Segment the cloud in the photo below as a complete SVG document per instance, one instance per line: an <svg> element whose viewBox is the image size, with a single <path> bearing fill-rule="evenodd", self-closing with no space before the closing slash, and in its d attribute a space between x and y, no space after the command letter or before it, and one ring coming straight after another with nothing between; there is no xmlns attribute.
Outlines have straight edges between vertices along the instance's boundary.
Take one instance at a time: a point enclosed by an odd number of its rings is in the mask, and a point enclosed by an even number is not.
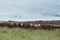
<svg viewBox="0 0 60 40"><path fill-rule="evenodd" d="M25 9L19 5L16 5L16 4L12 6L16 7L20 9Z"/></svg>
<svg viewBox="0 0 60 40"><path fill-rule="evenodd" d="M11 20L9 19L14 20L22 20L20 21L27 20L54 20L58 19L59 20L60 19L60 0L0 0L0 16L1 18L0 19L7 20ZM59 18L58 18L58 17L59 17Z"/></svg>

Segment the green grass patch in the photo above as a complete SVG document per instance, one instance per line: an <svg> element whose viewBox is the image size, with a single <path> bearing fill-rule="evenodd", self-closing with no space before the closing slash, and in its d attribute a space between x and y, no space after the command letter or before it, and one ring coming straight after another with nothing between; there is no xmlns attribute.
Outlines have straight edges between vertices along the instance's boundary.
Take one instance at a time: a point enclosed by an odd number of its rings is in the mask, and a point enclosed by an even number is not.
<svg viewBox="0 0 60 40"><path fill-rule="evenodd" d="M60 40L60 30L39 30L27 29L14 28L10 29L11 28L0 28L0 40Z"/></svg>

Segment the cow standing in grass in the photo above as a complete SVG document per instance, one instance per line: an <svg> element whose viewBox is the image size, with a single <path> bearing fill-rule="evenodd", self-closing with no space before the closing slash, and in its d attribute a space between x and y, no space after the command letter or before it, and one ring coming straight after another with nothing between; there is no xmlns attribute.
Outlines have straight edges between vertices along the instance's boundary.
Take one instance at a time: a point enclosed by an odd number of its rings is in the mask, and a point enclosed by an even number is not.
<svg viewBox="0 0 60 40"><path fill-rule="evenodd" d="M34 28L34 24L32 23L30 23L30 28L33 29Z"/></svg>
<svg viewBox="0 0 60 40"><path fill-rule="evenodd" d="M24 23L19 24L21 25L21 28L24 28Z"/></svg>
<svg viewBox="0 0 60 40"><path fill-rule="evenodd" d="M35 29L39 29L40 25L38 24L30 23L30 28Z"/></svg>
<svg viewBox="0 0 60 40"><path fill-rule="evenodd" d="M0 27L7 27L8 23L0 23Z"/></svg>
<svg viewBox="0 0 60 40"><path fill-rule="evenodd" d="M33 28L34 26L34 29L38 29L38 27L39 29L38 24L34 24Z"/></svg>
<svg viewBox="0 0 60 40"><path fill-rule="evenodd" d="M16 23L8 23L8 27L11 28L12 28L16 27Z"/></svg>
<svg viewBox="0 0 60 40"><path fill-rule="evenodd" d="M30 28L30 24L29 23L25 23L24 26L26 28Z"/></svg>
<svg viewBox="0 0 60 40"><path fill-rule="evenodd" d="M48 29L49 26L44 24L42 24L41 29Z"/></svg>
<svg viewBox="0 0 60 40"><path fill-rule="evenodd" d="M5 25L2 23L0 23L0 27L3 27Z"/></svg>
<svg viewBox="0 0 60 40"><path fill-rule="evenodd" d="M39 26L37 26L40 30L42 25L43 24L36 24Z"/></svg>
<svg viewBox="0 0 60 40"><path fill-rule="evenodd" d="M20 22L17 26L20 28L21 28L21 24Z"/></svg>

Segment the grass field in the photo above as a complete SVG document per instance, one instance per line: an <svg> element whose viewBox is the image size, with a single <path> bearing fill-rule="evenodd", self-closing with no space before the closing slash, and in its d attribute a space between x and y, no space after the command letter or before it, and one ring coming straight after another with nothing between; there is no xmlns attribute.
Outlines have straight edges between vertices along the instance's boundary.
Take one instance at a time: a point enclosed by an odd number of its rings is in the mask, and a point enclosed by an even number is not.
<svg viewBox="0 0 60 40"><path fill-rule="evenodd" d="M0 40L60 40L60 30L39 30L27 29L14 28L10 29L11 28L0 28Z"/></svg>

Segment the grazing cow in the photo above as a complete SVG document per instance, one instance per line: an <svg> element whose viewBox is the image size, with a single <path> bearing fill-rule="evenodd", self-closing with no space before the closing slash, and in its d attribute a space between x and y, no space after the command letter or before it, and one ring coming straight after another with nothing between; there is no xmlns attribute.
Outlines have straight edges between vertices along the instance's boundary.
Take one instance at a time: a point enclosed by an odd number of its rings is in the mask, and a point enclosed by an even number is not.
<svg viewBox="0 0 60 40"><path fill-rule="evenodd" d="M53 30L55 28L53 27L55 26L45 25L46 24L42 25L42 29L44 29Z"/></svg>
<svg viewBox="0 0 60 40"><path fill-rule="evenodd" d="M16 27L16 23L8 23L8 27L11 28L12 28Z"/></svg>
<svg viewBox="0 0 60 40"><path fill-rule="evenodd" d="M4 25L4 23L0 23L0 27L3 27Z"/></svg>
<svg viewBox="0 0 60 40"><path fill-rule="evenodd" d="M3 23L4 27L8 27L8 23L4 23L4 25Z"/></svg>
<svg viewBox="0 0 60 40"><path fill-rule="evenodd" d="M48 29L49 26L44 24L42 24L41 29Z"/></svg>
<svg viewBox="0 0 60 40"><path fill-rule="evenodd" d="M38 29L38 24L34 24L33 28L34 26L34 29Z"/></svg>
<svg viewBox="0 0 60 40"><path fill-rule="evenodd" d="M30 24L26 23L24 24L24 28L30 28Z"/></svg>
<svg viewBox="0 0 60 40"><path fill-rule="evenodd" d="M24 28L24 23L19 24L21 25L21 28Z"/></svg>
<svg viewBox="0 0 60 40"><path fill-rule="evenodd" d="M56 26L56 29L60 29L60 26Z"/></svg>
<svg viewBox="0 0 60 40"><path fill-rule="evenodd" d="M35 29L39 29L40 25L38 24L30 23L30 28Z"/></svg>
<svg viewBox="0 0 60 40"><path fill-rule="evenodd" d="M39 29L41 29L42 24L37 24Z"/></svg>
<svg viewBox="0 0 60 40"><path fill-rule="evenodd" d="M20 22L17 26L20 28L21 28L21 24Z"/></svg>
<svg viewBox="0 0 60 40"><path fill-rule="evenodd" d="M30 28L33 29L34 25L33 23L30 23Z"/></svg>
<svg viewBox="0 0 60 40"><path fill-rule="evenodd" d="M60 29L60 26L53 26L53 29Z"/></svg>
<svg viewBox="0 0 60 40"><path fill-rule="evenodd" d="M48 30L52 30L52 26L48 25L46 25Z"/></svg>
<svg viewBox="0 0 60 40"><path fill-rule="evenodd" d="M0 23L0 27L7 27L7 23Z"/></svg>
<svg viewBox="0 0 60 40"><path fill-rule="evenodd" d="M19 23L14 23L14 24L16 28L19 27Z"/></svg>

